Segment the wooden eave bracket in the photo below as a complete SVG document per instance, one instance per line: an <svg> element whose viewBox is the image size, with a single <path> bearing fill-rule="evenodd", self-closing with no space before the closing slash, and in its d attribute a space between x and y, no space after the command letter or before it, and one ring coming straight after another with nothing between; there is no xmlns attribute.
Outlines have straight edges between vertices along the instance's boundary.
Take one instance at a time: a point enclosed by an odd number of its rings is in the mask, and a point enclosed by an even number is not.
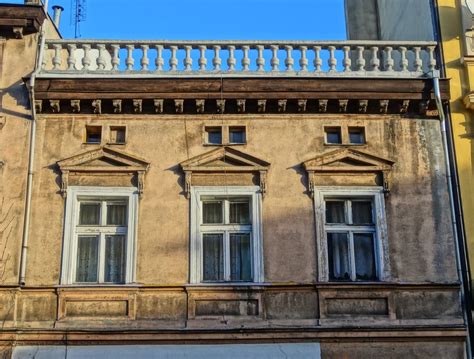
<svg viewBox="0 0 474 359"><path fill-rule="evenodd" d="M380 173L382 177L383 186L385 194L388 195L390 191L391 179L391 171L395 162L369 153L349 148L342 148L325 154L303 162L303 166L308 173L309 183L309 191L312 197L314 192L316 174L353 174L376 173ZM353 164L349 163L345 164L344 161L349 161L355 162ZM342 162L339 164L336 162Z"/></svg>
<svg viewBox="0 0 474 359"><path fill-rule="evenodd" d="M40 27L46 16L42 5L29 5L7 4L0 4L0 31L6 35L15 37L16 38L22 38L24 35L39 32Z"/></svg>
<svg viewBox="0 0 474 359"><path fill-rule="evenodd" d="M101 174L107 175L113 173L129 173L136 174L138 191L140 196L143 194L144 186L144 176L150 167L150 163L141 158L106 146L103 146L95 150L84 152L79 154L57 162L59 168L61 173L61 194L66 198L69 176L70 173ZM90 165L91 162L102 159L112 161L113 164L106 164Z"/></svg>
<svg viewBox="0 0 474 359"><path fill-rule="evenodd" d="M185 175L185 190L186 198L190 198L192 182L192 177L193 173L258 173L260 190L263 197L267 189L267 173L270 166L270 163L253 156L237 150L231 147L221 147L216 149L194 157L183 162L180 165ZM211 165L216 161L229 161L229 165Z"/></svg>
<svg viewBox="0 0 474 359"><path fill-rule="evenodd" d="M470 110L474 110L474 90L473 92L469 92L468 94L464 96L463 100L464 106L465 104L466 109Z"/></svg>

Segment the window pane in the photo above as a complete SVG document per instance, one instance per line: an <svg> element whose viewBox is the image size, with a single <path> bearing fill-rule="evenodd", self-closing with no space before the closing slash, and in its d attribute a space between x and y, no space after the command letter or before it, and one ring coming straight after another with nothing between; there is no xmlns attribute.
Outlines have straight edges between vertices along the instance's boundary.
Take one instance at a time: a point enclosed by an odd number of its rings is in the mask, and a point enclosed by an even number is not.
<svg viewBox="0 0 474 359"><path fill-rule="evenodd" d="M349 253L348 240L347 233L327 233L328 242L329 270L329 280L351 280L350 271L350 264Z"/></svg>
<svg viewBox="0 0 474 359"><path fill-rule="evenodd" d="M104 282L125 283L126 252L126 243L125 236L121 235L111 235L106 237L105 260L105 265Z"/></svg>
<svg viewBox="0 0 474 359"><path fill-rule="evenodd" d="M112 204L108 204L107 207L107 225L127 226L127 205L125 204L114 203Z"/></svg>
<svg viewBox="0 0 474 359"><path fill-rule="evenodd" d="M210 128L206 128L207 143L212 144L222 144L222 128L220 127L212 127Z"/></svg>
<svg viewBox="0 0 474 359"><path fill-rule="evenodd" d="M203 281L220 281L224 279L224 270L223 247L223 234L203 234Z"/></svg>
<svg viewBox="0 0 474 359"><path fill-rule="evenodd" d="M98 237L92 236L79 236L78 239L77 266L76 267L76 282L98 282Z"/></svg>
<svg viewBox="0 0 474 359"><path fill-rule="evenodd" d="M372 203L369 201L353 201L352 204L352 214L353 224L371 224L373 223L372 212Z"/></svg>
<svg viewBox="0 0 474 359"><path fill-rule="evenodd" d="M326 128L325 133L326 131L326 143L331 144L340 144L342 143L341 130L340 128Z"/></svg>
<svg viewBox="0 0 474 359"><path fill-rule="evenodd" d="M250 233L231 233L230 238L231 280L236 281L252 281L251 270L251 258Z"/></svg>
<svg viewBox="0 0 474 359"><path fill-rule="evenodd" d="M349 129L349 140L351 144L364 144L365 142L364 130L363 129L355 128L353 129Z"/></svg>
<svg viewBox="0 0 474 359"><path fill-rule="evenodd" d="M79 224L82 225L99 225L100 223L100 203L80 203L80 213Z"/></svg>
<svg viewBox="0 0 474 359"><path fill-rule="evenodd" d="M222 204L224 204L221 201L217 202L203 202L203 224L210 224L223 223L223 217Z"/></svg>
<svg viewBox="0 0 474 359"><path fill-rule="evenodd" d="M326 223L345 223L345 202L343 201L326 201Z"/></svg>
<svg viewBox="0 0 474 359"><path fill-rule="evenodd" d="M235 201L230 201L230 212L229 219L231 224L250 224L250 216L249 203L248 201L244 202L240 201L241 202Z"/></svg>
<svg viewBox="0 0 474 359"><path fill-rule="evenodd" d="M354 252L355 256L356 278L360 280L376 280L375 255L374 250L373 235L369 233L354 233Z"/></svg>
<svg viewBox="0 0 474 359"><path fill-rule="evenodd" d="M229 133L229 142L232 143L238 143L238 144L247 142L246 141L245 136L245 129L243 128L230 128Z"/></svg>

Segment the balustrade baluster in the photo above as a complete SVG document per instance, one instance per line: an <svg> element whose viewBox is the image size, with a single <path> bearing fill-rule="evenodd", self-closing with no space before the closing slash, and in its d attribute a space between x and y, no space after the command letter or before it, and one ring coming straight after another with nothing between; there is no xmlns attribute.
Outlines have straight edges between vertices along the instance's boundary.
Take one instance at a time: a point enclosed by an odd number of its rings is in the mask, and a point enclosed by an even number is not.
<svg viewBox="0 0 474 359"><path fill-rule="evenodd" d="M199 46L200 56L198 62L200 71L205 71L207 66L207 61L206 54L207 46L201 45Z"/></svg>
<svg viewBox="0 0 474 359"><path fill-rule="evenodd" d="M91 63L91 60L89 56L90 54L91 46L88 44L83 44L82 46L84 53L84 55L82 61L83 68L84 70L88 70Z"/></svg>
<svg viewBox="0 0 474 359"><path fill-rule="evenodd" d="M301 57L299 61L300 69L300 71L305 72L307 71L308 61L308 60L306 56L307 46L300 46Z"/></svg>
<svg viewBox="0 0 474 359"><path fill-rule="evenodd" d="M257 66L257 71L261 71L260 72L264 71L265 60L263 56L264 46L260 45L258 45L256 46L258 54L256 62Z"/></svg>
<svg viewBox="0 0 474 359"><path fill-rule="evenodd" d="M335 57L335 46L328 46L329 54L330 55L328 61L329 68L329 72L336 72L337 60Z"/></svg>
<svg viewBox="0 0 474 359"><path fill-rule="evenodd" d="M144 45L140 45L142 51L141 66L141 70L144 71L148 71L149 64L149 60L148 55L149 45L143 44Z"/></svg>
<svg viewBox="0 0 474 359"><path fill-rule="evenodd" d="M249 46L242 46L243 55L242 62L243 71L249 71L250 62L249 55Z"/></svg>
<svg viewBox="0 0 474 359"><path fill-rule="evenodd" d="M271 61L272 71L279 71L279 66L280 62L278 56L279 45L271 45L272 55Z"/></svg>
<svg viewBox="0 0 474 359"><path fill-rule="evenodd" d="M127 71L129 71L133 70L134 62L133 53L135 46L130 44L128 45L126 45L127 53L127 57L125 62Z"/></svg>
<svg viewBox="0 0 474 359"><path fill-rule="evenodd" d="M97 47L98 52L98 56L96 60L97 68L99 70L104 70L106 66L106 59L105 54L106 48L105 44L98 44Z"/></svg>
<svg viewBox="0 0 474 359"><path fill-rule="evenodd" d="M52 60L53 66L53 70L59 70L61 65L61 55L62 45L60 44L55 44L53 45L54 49L54 56Z"/></svg>
<svg viewBox="0 0 474 359"><path fill-rule="evenodd" d="M315 55L314 62L313 60L314 67L314 71L317 72L321 72L322 62L322 60L320 56L321 50L321 46L314 46L313 48Z"/></svg>
<svg viewBox="0 0 474 359"><path fill-rule="evenodd" d="M357 71L361 72L365 71L365 68L366 62L364 57L365 47L361 46L358 46L357 49L357 53L358 57L356 61L357 69Z"/></svg>
<svg viewBox="0 0 474 359"><path fill-rule="evenodd" d="M178 48L177 46L170 46L171 54L171 56L169 62L170 67L170 71L175 71L177 70L178 60L176 56Z"/></svg>
<svg viewBox="0 0 474 359"><path fill-rule="evenodd" d="M163 53L163 45L157 45L155 46L157 54L155 61L156 71L163 71L164 64Z"/></svg>
<svg viewBox="0 0 474 359"><path fill-rule="evenodd" d="M414 69L417 72L421 72L422 70L422 61L420 56L421 54L421 47L419 47L417 46L413 48L414 54L415 54Z"/></svg>
<svg viewBox="0 0 474 359"><path fill-rule="evenodd" d="M285 61L286 71L293 71L294 60L292 57L293 46L287 45L285 47L286 53L286 57Z"/></svg>
<svg viewBox="0 0 474 359"><path fill-rule="evenodd" d="M393 71L394 61L392 55L393 48L389 46L385 48L386 54L385 69L387 72L391 72Z"/></svg>
<svg viewBox="0 0 474 359"><path fill-rule="evenodd" d="M220 57L220 53L221 47L222 46L216 45L213 46L214 52L214 56L212 61L214 68L215 71L220 71L221 69L221 65L222 61Z"/></svg>
<svg viewBox="0 0 474 359"><path fill-rule="evenodd" d="M350 46L344 46L343 49L344 58L343 60L344 72L350 72L351 70L351 66L352 64L350 56L350 50L351 50Z"/></svg>
<svg viewBox="0 0 474 359"><path fill-rule="evenodd" d="M76 51L77 48L75 44L69 44L67 45L68 51L68 56L67 60L68 66L68 70L70 70L71 71L76 69L75 65L76 63L76 59L75 55Z"/></svg>
<svg viewBox="0 0 474 359"><path fill-rule="evenodd" d="M227 46L227 48L229 55L227 62L228 67L228 71L235 71L236 60L235 57L235 46L231 45Z"/></svg>
<svg viewBox="0 0 474 359"><path fill-rule="evenodd" d="M374 71L379 71L380 65L380 61L378 55L379 48L375 46L371 47L371 62L370 60L371 70Z"/></svg>
<svg viewBox="0 0 474 359"><path fill-rule="evenodd" d="M192 58L191 56L192 46L188 45L186 46L185 47L185 57L184 61L185 71L191 71L192 69Z"/></svg>
<svg viewBox="0 0 474 359"><path fill-rule="evenodd" d="M401 56L400 63L401 71L403 72L407 72L408 70L408 60L406 55L407 53L407 48L402 46L403 47L399 47L399 49Z"/></svg>
<svg viewBox="0 0 474 359"><path fill-rule="evenodd" d="M119 53L120 49L120 45L116 44L112 44L111 46L112 52L112 57L111 61L112 65L112 70L117 71L119 70L120 60Z"/></svg>
<svg viewBox="0 0 474 359"><path fill-rule="evenodd" d="M427 47L429 56L428 68L430 72L434 72L436 69L437 62L434 54L436 49L436 46L429 46Z"/></svg>

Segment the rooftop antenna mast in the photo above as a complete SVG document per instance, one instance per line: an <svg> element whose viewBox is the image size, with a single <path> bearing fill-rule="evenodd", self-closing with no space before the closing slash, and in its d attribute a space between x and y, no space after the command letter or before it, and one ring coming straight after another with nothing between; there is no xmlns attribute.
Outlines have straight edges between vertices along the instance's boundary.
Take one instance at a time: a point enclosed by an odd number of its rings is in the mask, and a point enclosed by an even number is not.
<svg viewBox="0 0 474 359"><path fill-rule="evenodd" d="M77 38L81 36L80 31L80 23L85 21L86 19L86 0L71 0L71 25L74 24L75 30L75 38Z"/></svg>

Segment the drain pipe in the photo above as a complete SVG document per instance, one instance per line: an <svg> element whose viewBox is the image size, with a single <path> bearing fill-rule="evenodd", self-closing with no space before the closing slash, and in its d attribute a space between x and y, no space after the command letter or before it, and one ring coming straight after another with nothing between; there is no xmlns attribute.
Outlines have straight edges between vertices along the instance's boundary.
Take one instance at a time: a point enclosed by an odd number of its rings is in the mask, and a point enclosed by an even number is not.
<svg viewBox="0 0 474 359"><path fill-rule="evenodd" d="M35 79L41 67L43 61L45 42L45 32L44 25L46 21L46 17L41 26L38 55L36 59L35 69L30 78L28 86L31 111L31 122L29 148L28 168L28 172L26 188L25 210L23 227L22 246L20 260L20 265L19 286L25 286L26 282L26 263L28 247L29 234L31 215L32 187L34 172L35 146L36 134L36 119L35 96ZM44 10L47 15L47 8L48 0L46 0L44 4Z"/></svg>
<svg viewBox="0 0 474 359"><path fill-rule="evenodd" d="M467 326L468 334L466 338L467 352L467 357L472 359L471 338L471 330L470 325L471 321L467 316L472 314L466 312L469 307L466 296L466 286L465 274L463 270L465 266L465 262L461 256L459 239L457 215L456 214L451 168L451 164L446 129L446 118L441 97L439 78L436 74L433 78L434 94L439 115L442 139L446 168L446 174L452 222L455 243L456 261L456 265L459 279L461 282L461 298L463 309L463 313L464 321Z"/></svg>

